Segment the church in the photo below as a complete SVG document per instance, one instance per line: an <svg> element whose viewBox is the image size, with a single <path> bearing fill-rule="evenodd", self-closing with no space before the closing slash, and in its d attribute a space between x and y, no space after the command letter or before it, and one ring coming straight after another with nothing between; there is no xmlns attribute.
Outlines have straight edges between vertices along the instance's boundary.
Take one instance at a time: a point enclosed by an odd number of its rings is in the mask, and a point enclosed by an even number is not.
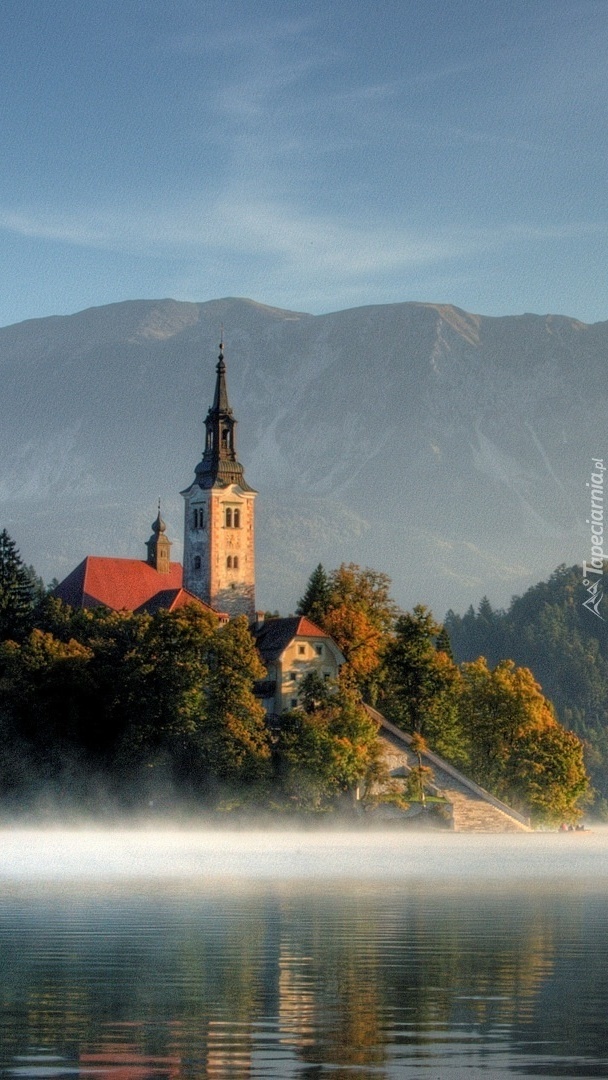
<svg viewBox="0 0 608 1080"><path fill-rule="evenodd" d="M204 449L190 485L181 492L184 502L183 566L170 560L171 545L159 507L150 538L146 541L147 557L142 560L88 555L56 588L53 594L74 608L106 607L118 611L154 614L161 609L174 611L192 603L212 612L220 623L240 615L247 617L259 652L270 677L259 687L268 714L278 714L299 704L298 686L305 674L314 671L324 680L336 679L344 658L332 639L308 619L297 617L265 621L255 609L255 492L245 479L243 465L237 460L235 431L237 422L229 403L223 345L222 341L217 364L214 397L204 422Z"/></svg>
<svg viewBox="0 0 608 1080"><path fill-rule="evenodd" d="M223 346L221 342L217 365L214 398L205 420L205 446L192 483L181 492L185 502L183 566L170 560L171 544L159 509L146 545L147 557L141 560L88 555L54 591L54 595L75 608L103 607L118 611L155 614L161 609L175 611L191 603L213 613L220 624L240 615L247 617L259 653L268 674L255 688L272 726L285 711L300 707L302 680L313 671L322 681L336 680L345 658L334 640L305 616L266 619L255 611L255 491L245 480L243 467L237 459L235 432L237 422L229 404ZM451 815L451 827L459 831L530 831L526 819L463 775L450 764L428 750L420 756L412 747L412 737L393 725L369 705L364 707L377 724L383 759L391 777L405 776L423 760L434 776L433 791L444 799Z"/></svg>
<svg viewBox="0 0 608 1080"><path fill-rule="evenodd" d="M222 342L216 370L215 395L205 421L205 446L192 483L182 493L185 504L183 566L170 560L171 545L159 507L150 538L146 542L147 556L145 560L109 557L88 556L55 588L54 595L74 607L90 608L103 606L111 609L153 614L161 608L175 610L189 603L194 603L214 612L221 622L240 614L253 620L255 612L254 500L257 494L246 482L242 465L237 461L235 443L236 421L228 400L225 363Z"/></svg>

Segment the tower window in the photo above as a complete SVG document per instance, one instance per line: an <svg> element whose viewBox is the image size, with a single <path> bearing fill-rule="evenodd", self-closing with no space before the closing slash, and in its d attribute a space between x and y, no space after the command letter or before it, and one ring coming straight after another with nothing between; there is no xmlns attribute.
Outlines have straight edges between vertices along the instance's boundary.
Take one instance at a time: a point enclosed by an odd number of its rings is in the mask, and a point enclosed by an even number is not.
<svg viewBox="0 0 608 1080"><path fill-rule="evenodd" d="M226 428L222 430L222 444L223 448L230 449L230 429Z"/></svg>
<svg viewBox="0 0 608 1080"><path fill-rule="evenodd" d="M203 508L195 508L193 514L193 525L195 529L204 529L204 512Z"/></svg>
<svg viewBox="0 0 608 1080"><path fill-rule="evenodd" d="M233 561L233 567L234 569L238 569L239 564L239 560L238 556L234 556Z"/></svg>
<svg viewBox="0 0 608 1080"><path fill-rule="evenodd" d="M227 507L225 514L225 524L228 528L232 527L232 509Z"/></svg>
<svg viewBox="0 0 608 1080"><path fill-rule="evenodd" d="M226 562L227 568L230 569L232 568L232 556L228 556Z"/></svg>
<svg viewBox="0 0 608 1080"><path fill-rule="evenodd" d="M233 515L233 520L234 528L240 528L240 510L235 508Z"/></svg>
<svg viewBox="0 0 608 1080"><path fill-rule="evenodd" d="M201 557L197 555L194 559L194 570L196 571L200 571L201 567Z"/></svg>

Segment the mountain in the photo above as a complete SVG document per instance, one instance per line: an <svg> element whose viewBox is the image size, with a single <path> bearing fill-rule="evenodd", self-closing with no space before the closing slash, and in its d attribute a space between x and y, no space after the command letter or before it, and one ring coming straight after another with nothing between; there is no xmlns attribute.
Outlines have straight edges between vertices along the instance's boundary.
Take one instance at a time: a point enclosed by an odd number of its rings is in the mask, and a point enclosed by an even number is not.
<svg viewBox="0 0 608 1080"><path fill-rule="evenodd" d="M249 483L258 489L258 605L291 612L314 565L353 561L385 571L393 578L395 599L404 606L424 601L440 615L449 607L460 611L485 593L501 605L564 562L579 562L590 556L588 488L592 457L606 456L608 322L587 325L563 316L480 317L447 305L411 303L364 307L318 316L267 307L249 300L231 298L200 303L137 300L95 308L69 316L37 319L0 329L0 366L3 390L0 406L0 523L15 538L23 557L47 579L66 575L86 554L142 555L160 495L176 560L181 557L182 509L179 491L189 484L202 450L203 420L212 397L220 328L223 323L231 403L238 419L237 448Z"/></svg>

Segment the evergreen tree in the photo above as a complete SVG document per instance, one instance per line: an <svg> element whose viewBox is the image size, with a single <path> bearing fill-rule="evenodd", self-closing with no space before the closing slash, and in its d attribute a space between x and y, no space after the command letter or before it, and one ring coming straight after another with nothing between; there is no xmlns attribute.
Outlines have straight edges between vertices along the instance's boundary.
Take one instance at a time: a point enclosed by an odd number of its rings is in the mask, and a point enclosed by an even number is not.
<svg viewBox="0 0 608 1080"><path fill-rule="evenodd" d="M320 562L310 577L304 595L299 601L296 611L297 615L304 615L308 617L314 622L320 621L329 608L330 600L330 590L329 579L323 567Z"/></svg>
<svg viewBox="0 0 608 1080"><path fill-rule="evenodd" d="M406 613L397 620L394 633L385 650L383 673L384 709L390 719L405 730L425 736L434 750L458 764L465 765L467 756L458 713L458 697L460 685L459 671L445 648L443 627L435 621L431 612L424 605L417 605L411 613Z"/></svg>
<svg viewBox="0 0 608 1080"><path fill-rule="evenodd" d="M30 624L34 594L34 586L31 569L25 567L14 542L5 529L0 534L0 641L12 638L21 639L29 628Z"/></svg>
<svg viewBox="0 0 608 1080"><path fill-rule="evenodd" d="M444 624L441 628L435 639L435 647L437 651L445 653L448 658L453 661L454 658L449 634Z"/></svg>

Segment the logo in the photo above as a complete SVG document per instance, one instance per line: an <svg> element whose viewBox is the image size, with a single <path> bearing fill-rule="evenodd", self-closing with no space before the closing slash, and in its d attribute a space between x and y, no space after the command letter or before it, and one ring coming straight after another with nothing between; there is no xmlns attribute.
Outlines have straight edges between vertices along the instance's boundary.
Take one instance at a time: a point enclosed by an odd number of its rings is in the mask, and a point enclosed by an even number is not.
<svg viewBox="0 0 608 1080"><path fill-rule="evenodd" d="M591 551L591 559L589 563L583 560L583 583L588 594L582 605L603 621L605 620L599 609L603 596L604 544L604 528L603 524L604 516L604 474L606 467L602 459L592 459L592 470L590 480L586 485L590 490L591 504L590 518L585 521L590 527Z"/></svg>

